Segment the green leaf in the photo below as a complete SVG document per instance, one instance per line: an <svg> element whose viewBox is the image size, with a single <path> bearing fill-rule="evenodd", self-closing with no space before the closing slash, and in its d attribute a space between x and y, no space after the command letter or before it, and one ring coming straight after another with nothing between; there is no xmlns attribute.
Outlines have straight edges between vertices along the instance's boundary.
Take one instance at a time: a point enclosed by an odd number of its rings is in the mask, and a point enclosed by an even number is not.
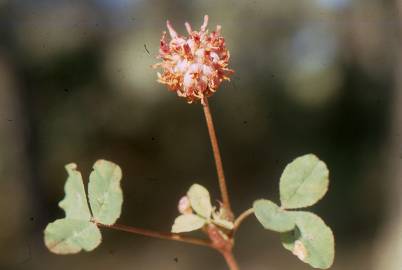
<svg viewBox="0 0 402 270"><path fill-rule="evenodd" d="M205 218L209 219L213 210L210 199L210 196L208 190L202 186L198 184L193 184L187 193L187 195L190 201L191 205L191 206L196 213Z"/></svg>
<svg viewBox="0 0 402 270"><path fill-rule="evenodd" d="M255 216L257 217L258 221L262 224L264 228L278 232L285 232L294 229L295 225L293 220L287 211L282 209L274 203L268 200L261 200L254 201L253 207Z"/></svg>
<svg viewBox="0 0 402 270"><path fill-rule="evenodd" d="M175 219L174 224L171 231L174 233L190 232L191 231L197 230L201 228L205 225L206 221L206 220L194 214L185 214L179 216Z"/></svg>
<svg viewBox="0 0 402 270"><path fill-rule="evenodd" d="M85 220L89 221L91 217L86 196L84 187L82 177L80 172L76 170L77 165L73 163L69 163L65 167L68 173L68 177L64 187L65 193L64 200L60 201L59 205L65 212L66 218L72 219L76 219Z"/></svg>
<svg viewBox="0 0 402 270"><path fill-rule="evenodd" d="M294 161L287 165L280 179L280 198L282 207L289 209L300 208L310 206L314 204L324 196L328 188L329 180L329 172L325 163L321 161L313 154L309 154L296 158Z"/></svg>
<svg viewBox="0 0 402 270"><path fill-rule="evenodd" d="M45 244L51 252L58 254L72 254L80 252L83 248L86 251L90 251L96 248L101 242L101 234L97 226L89 221L73 219L59 219L51 223L49 223L44 232Z"/></svg>
<svg viewBox="0 0 402 270"><path fill-rule="evenodd" d="M99 160L94 164L92 173L90 175L90 179L88 187L89 199L92 212L95 220L100 223L107 225L111 225L115 223L118 218L120 217L123 200L123 196L120 184L122 176L122 172L119 166L111 162L104 160Z"/></svg>
<svg viewBox="0 0 402 270"><path fill-rule="evenodd" d="M285 248L289 250L301 260L315 268L326 269L330 267L333 263L335 252L334 247L335 243L333 234L331 230L324 222L321 218L314 214L309 212L289 212L289 213L295 222L297 227L293 231L284 233L282 235L282 243Z"/></svg>

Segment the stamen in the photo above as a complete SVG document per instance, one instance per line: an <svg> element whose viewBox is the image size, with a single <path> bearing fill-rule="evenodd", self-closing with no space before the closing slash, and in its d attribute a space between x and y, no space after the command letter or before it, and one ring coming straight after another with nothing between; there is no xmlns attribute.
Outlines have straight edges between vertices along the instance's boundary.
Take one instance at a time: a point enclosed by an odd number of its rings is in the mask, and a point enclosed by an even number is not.
<svg viewBox="0 0 402 270"><path fill-rule="evenodd" d="M185 26L187 31L189 35L191 35L193 31L192 30L191 25L187 22L185 22Z"/></svg>
<svg viewBox="0 0 402 270"><path fill-rule="evenodd" d="M178 36L177 32L174 29L171 24L169 20L167 20L166 23L167 27L169 31L169 33L172 39L177 38Z"/></svg>
<svg viewBox="0 0 402 270"><path fill-rule="evenodd" d="M201 29L202 32L205 32L206 28L207 27L209 18L208 15L205 15L204 18L204 20L203 24L200 29Z"/></svg>

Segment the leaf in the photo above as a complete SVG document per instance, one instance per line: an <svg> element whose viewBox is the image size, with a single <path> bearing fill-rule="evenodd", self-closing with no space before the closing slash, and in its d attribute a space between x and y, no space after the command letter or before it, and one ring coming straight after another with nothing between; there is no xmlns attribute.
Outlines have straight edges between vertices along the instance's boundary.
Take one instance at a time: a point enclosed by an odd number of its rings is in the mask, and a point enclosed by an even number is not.
<svg viewBox="0 0 402 270"><path fill-rule="evenodd" d="M321 218L314 214L309 212L289 212L297 227L293 231L284 233L282 235L282 242L283 246L297 256L299 259L315 268L326 269L330 267L333 263L335 252L335 246L334 237L332 231L324 222Z"/></svg>
<svg viewBox="0 0 402 270"><path fill-rule="evenodd" d="M200 229L201 228L205 225L206 221L206 220L194 214L185 214L177 217L175 220L171 230L173 233L177 233L188 232Z"/></svg>
<svg viewBox="0 0 402 270"><path fill-rule="evenodd" d="M209 219L213 210L210 199L210 196L208 190L202 186L198 184L193 184L187 193L187 195L190 201L191 205L191 206L196 213L205 218Z"/></svg>
<svg viewBox="0 0 402 270"><path fill-rule="evenodd" d="M65 193L64 200L60 201L59 205L65 212L66 218L72 219L76 219L85 220L89 221L91 217L86 196L84 187L82 177L80 172L76 170L77 165L73 163L69 163L65 167L68 173L68 177L64 187Z"/></svg>
<svg viewBox="0 0 402 270"><path fill-rule="evenodd" d="M313 154L309 154L296 158L294 161L287 165L280 179L280 198L282 207L289 209L300 208L310 206L314 204L324 196L328 188L329 180L329 172L325 163L321 161Z"/></svg>
<svg viewBox="0 0 402 270"><path fill-rule="evenodd" d="M262 224L264 228L278 232L285 232L294 229L295 225L293 220L287 211L282 209L274 203L268 200L261 200L254 201L253 207L255 216L257 217L258 221Z"/></svg>
<svg viewBox="0 0 402 270"><path fill-rule="evenodd" d="M45 244L51 252L58 254L72 254L80 252L83 248L86 251L90 251L96 248L101 242L101 235L100 231L96 225L88 221L73 219L59 219L51 223L49 223L44 232Z"/></svg>
<svg viewBox="0 0 402 270"><path fill-rule="evenodd" d="M92 212L95 220L100 223L107 225L111 225L115 223L118 218L120 217L123 200L123 196L120 184L122 176L122 172L119 166L111 162L104 160L99 160L94 163L92 174L91 172L88 188L89 199Z"/></svg>

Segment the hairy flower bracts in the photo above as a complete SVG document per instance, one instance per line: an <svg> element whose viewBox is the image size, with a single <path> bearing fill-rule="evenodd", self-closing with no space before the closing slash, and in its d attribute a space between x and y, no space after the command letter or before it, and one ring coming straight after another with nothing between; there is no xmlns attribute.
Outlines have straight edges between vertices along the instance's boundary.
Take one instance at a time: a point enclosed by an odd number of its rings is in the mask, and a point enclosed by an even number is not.
<svg viewBox="0 0 402 270"><path fill-rule="evenodd" d="M160 44L159 54L158 58L163 61L152 66L155 68L162 67L162 73L157 73L159 83L166 84L169 90L176 92L178 96L183 97L190 103L199 100L204 104L204 98L211 96L218 88L223 80L229 80L229 77L234 71L228 68L230 55L226 47L224 38L220 34L221 30L221 26L217 25L216 30L210 33L206 29L208 22L208 16L205 14L203 24L199 31L193 31L188 21L185 24L189 36L185 37L178 34L167 20L167 26L171 39L169 43L166 39L166 32L163 32Z"/></svg>

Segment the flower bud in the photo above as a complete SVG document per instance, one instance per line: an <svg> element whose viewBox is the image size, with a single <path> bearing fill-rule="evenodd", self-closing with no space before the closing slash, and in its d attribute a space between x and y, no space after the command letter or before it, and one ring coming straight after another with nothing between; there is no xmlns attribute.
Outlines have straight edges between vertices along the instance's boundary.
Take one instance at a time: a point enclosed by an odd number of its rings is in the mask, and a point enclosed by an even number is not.
<svg viewBox="0 0 402 270"><path fill-rule="evenodd" d="M182 214L191 214L192 212L192 210L190 201L187 196L183 196L180 200L178 204L178 211Z"/></svg>

